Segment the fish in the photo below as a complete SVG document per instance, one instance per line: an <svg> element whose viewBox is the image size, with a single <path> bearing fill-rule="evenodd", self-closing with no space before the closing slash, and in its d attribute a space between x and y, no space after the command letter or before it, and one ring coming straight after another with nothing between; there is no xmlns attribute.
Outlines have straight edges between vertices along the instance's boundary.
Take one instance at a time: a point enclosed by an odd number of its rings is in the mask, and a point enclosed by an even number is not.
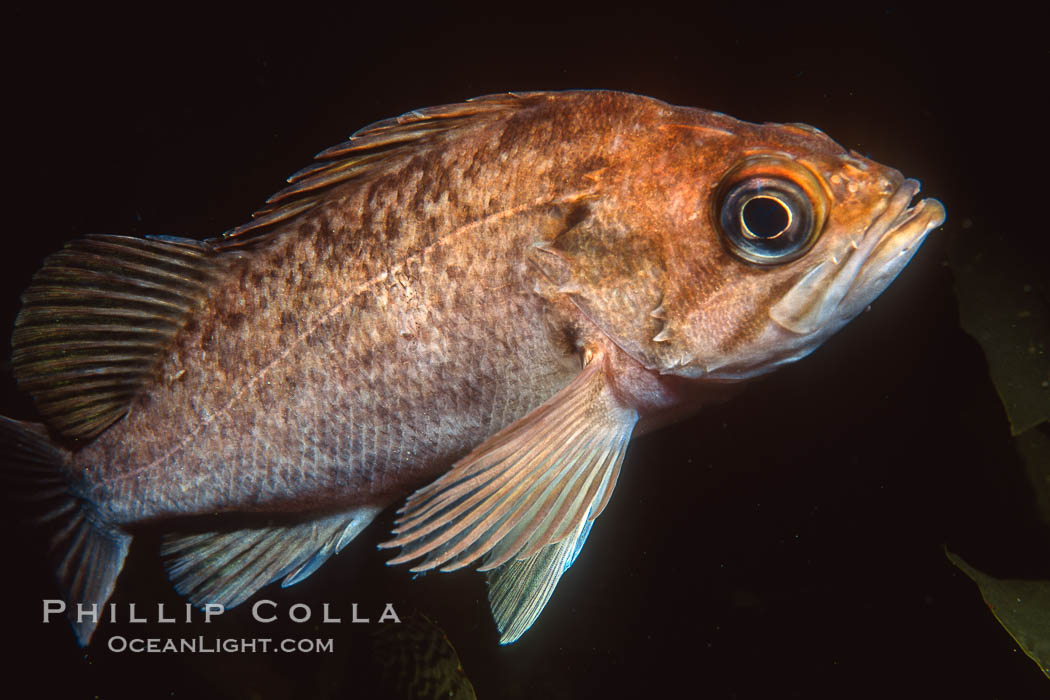
<svg viewBox="0 0 1050 700"><path fill-rule="evenodd" d="M12 337L12 366L17 385L32 398L42 423L0 418L3 477L31 495L52 534L50 556L78 643L88 645L96 623L76 610L103 606L114 590L136 528L153 524L165 533L161 553L174 588L195 605L237 606L268 584L294 585L309 576L364 531L380 512L401 502L390 538L378 544L414 573L474 568L484 573L500 644L514 643L534 624L611 498L630 440L718 403L756 378L808 355L872 303L946 217L939 200L918 199L919 182L843 147L807 124L747 123L722 114L622 92L587 90L498 94L414 111L364 127L295 174L245 223L212 239L98 234L74 240L46 259L24 294Z"/></svg>

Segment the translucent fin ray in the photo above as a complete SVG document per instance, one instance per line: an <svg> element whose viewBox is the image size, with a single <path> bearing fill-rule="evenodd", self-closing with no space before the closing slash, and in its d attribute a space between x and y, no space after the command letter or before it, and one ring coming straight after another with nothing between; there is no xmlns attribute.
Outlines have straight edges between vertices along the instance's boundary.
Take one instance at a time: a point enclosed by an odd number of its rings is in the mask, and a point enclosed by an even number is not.
<svg viewBox="0 0 1050 700"><path fill-rule="evenodd" d="M304 580L360 533L380 511L378 507L362 506L323 518L297 524L185 535L173 534L166 536L161 553L167 559L166 566L176 590L197 605L215 603L231 608L243 602L265 585L283 578L282 587L291 586Z"/></svg>
<svg viewBox="0 0 1050 700"><path fill-rule="evenodd" d="M585 542L593 524L594 519L584 519L576 524L576 528L569 537L555 544L547 546L528 558L512 561L487 572L488 596L492 613L500 634L500 644L510 644L518 640L533 624L548 602L563 574L571 567Z"/></svg>

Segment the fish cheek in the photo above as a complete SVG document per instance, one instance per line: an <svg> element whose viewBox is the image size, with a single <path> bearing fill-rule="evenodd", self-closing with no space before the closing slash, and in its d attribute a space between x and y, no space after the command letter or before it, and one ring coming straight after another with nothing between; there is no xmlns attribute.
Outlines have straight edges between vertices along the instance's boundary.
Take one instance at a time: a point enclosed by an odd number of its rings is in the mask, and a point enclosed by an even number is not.
<svg viewBox="0 0 1050 700"><path fill-rule="evenodd" d="M794 286L796 279L794 275L778 274L772 270L758 269L749 298L740 305L747 313L741 315L739 321L729 332L719 339L718 348L724 356L730 356L738 352L743 353L750 346L758 340L772 323L769 313L770 309Z"/></svg>
<svg viewBox="0 0 1050 700"><path fill-rule="evenodd" d="M713 230L695 229L672 237L666 293L660 314L667 319L665 328L657 338L666 349L667 371L682 365L692 365L705 370L727 364L765 331L769 324L768 307L782 296L777 287L791 286L780 270L762 267L742 261L727 253Z"/></svg>

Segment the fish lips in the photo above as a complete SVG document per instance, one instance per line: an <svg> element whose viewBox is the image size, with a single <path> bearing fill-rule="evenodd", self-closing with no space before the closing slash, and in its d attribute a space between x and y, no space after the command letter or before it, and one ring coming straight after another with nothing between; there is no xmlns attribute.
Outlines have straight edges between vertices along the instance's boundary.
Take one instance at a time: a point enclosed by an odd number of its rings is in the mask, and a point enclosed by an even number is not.
<svg viewBox="0 0 1050 700"><path fill-rule="evenodd" d="M945 207L936 199L924 199L913 206L909 205L922 186L916 179L906 179L892 196L883 211L867 228L859 241L853 240L839 256L830 256L809 269L770 311L771 319L786 330L799 335L811 335L822 330L833 332L860 313L891 283L910 260L930 231L942 224L945 219Z"/></svg>

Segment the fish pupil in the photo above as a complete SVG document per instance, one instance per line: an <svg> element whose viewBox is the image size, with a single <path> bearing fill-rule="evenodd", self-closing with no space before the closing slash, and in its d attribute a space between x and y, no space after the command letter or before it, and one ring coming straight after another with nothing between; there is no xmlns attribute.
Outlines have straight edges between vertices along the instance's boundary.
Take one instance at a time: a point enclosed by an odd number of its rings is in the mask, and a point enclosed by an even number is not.
<svg viewBox="0 0 1050 700"><path fill-rule="evenodd" d="M741 211L741 221L746 232L755 238L766 239L776 238L790 227L790 213L784 204L778 199L768 196L756 196L745 203Z"/></svg>

